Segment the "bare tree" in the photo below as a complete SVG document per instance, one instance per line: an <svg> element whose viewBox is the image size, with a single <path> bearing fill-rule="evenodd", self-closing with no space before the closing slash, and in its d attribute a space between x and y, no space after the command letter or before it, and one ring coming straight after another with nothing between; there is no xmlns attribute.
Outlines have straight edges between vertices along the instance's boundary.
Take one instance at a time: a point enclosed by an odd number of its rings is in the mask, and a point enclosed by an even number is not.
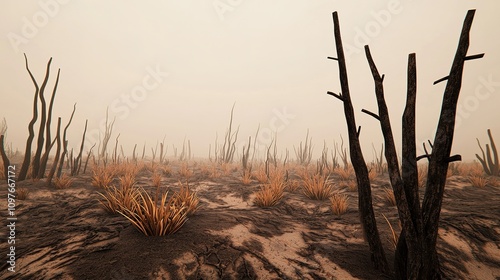
<svg viewBox="0 0 500 280"><path fill-rule="evenodd" d="M335 97L343 102L344 112L347 124L349 143L349 147L351 160L356 176L358 187L358 205L360 213L360 219L368 243L375 268L385 272L389 272L389 268L379 234L372 204L371 188L368 169L363 156L359 140L360 127L356 128L355 116L353 106L351 100L348 82L348 78L344 53L341 37L340 27L337 12L333 12L334 35L337 53L337 58L331 57L328 58L338 61L339 69L339 75L342 93L338 94L331 92L327 93Z"/></svg>

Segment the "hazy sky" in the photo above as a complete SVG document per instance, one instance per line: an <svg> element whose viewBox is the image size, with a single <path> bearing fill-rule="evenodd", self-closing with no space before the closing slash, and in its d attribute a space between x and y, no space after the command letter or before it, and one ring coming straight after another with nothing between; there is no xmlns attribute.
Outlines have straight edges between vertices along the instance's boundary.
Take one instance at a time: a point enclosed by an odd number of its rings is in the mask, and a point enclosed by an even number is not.
<svg viewBox="0 0 500 280"><path fill-rule="evenodd" d="M406 94L407 53L416 52L418 84L417 115L418 143L432 139L437 123L445 82L434 86L432 82L448 74L456 49L463 20L468 9L477 9L472 28L469 54L486 53L483 59L466 62L453 150L471 161L478 150L475 138L487 141L486 128L492 128L494 137L500 142L500 41L498 29L500 22L498 1L412 1L408 0L362 1L279 0L271 1L255 0L83 1L42 0L38 1L2 1L0 12L0 61L1 84L0 118L5 117L9 126L7 140L23 151L28 132L27 125L32 115L33 85L24 67L23 52L28 56L31 70L41 85L48 59L53 57L50 79L46 95L51 93L57 71L61 67L61 76L54 109L54 117L62 116L64 126L70 115L73 104L77 102L77 110L68 134L70 147L78 148L85 121L89 122L87 147L95 141L107 107L111 117L117 117L111 144L118 133L125 152L130 154L136 142L140 148L145 142L148 150L164 137L172 156L172 144L180 148L184 139L190 139L195 156L207 157L209 144L215 141L216 132L222 138L228 123L231 106L235 103L234 126L240 126L239 148L260 128L259 144L263 148L277 131L279 149L292 149L303 140L308 129L318 155L325 139L330 148L343 135L347 139L342 103L328 95L325 91L339 92L338 65L325 57L336 56L331 12L338 11L340 20L353 101L358 125L362 126L361 138L366 159L372 157L372 142L378 150L383 140L378 122L359 111L363 108L377 112L373 81L362 46L369 43L378 70L386 75L384 83L396 141L400 144L401 120Z"/></svg>

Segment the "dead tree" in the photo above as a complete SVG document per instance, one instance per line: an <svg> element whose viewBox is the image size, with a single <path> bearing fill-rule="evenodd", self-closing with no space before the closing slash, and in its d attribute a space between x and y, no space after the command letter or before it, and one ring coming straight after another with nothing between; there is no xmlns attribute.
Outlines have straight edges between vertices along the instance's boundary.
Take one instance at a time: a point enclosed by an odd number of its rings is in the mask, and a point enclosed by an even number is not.
<svg viewBox="0 0 500 280"><path fill-rule="evenodd" d="M35 87L35 92L33 104L33 116L31 120L28 125L28 130L29 134L26 143L24 158L17 180L20 181L25 180L31 163L31 153L32 143L35 136L34 131L34 125L38 118L38 98L40 89L36 80L31 72L29 68L27 59L26 54L24 54L25 60L25 66ZM50 64L50 59L49 62Z"/></svg>
<svg viewBox="0 0 500 280"><path fill-rule="evenodd" d="M453 139L457 104L461 86L464 63L466 61L483 57L484 54L466 56L469 44L469 34L475 11L469 10L464 21L458 47L449 75L436 81L434 84L447 80L448 82L444 93L439 121L434 141L431 145L432 153L416 157L415 130L416 74L415 54L410 54L408 61L408 85L406 106L403 115L403 148L402 173L400 173L398 160L392 133L389 115L385 100L383 86L384 75L380 76L371 55L369 47L365 45L365 51L375 83L375 90L378 107L378 115L366 110L362 111L377 119L380 123L384 138L385 146L385 153L390 179L396 199L399 217L403 228L396 250L395 263L396 279L442 279L436 247L438 229L447 171L450 162L461 160L461 155L450 156ZM419 200L417 160L427 158L429 162L427 182L422 207Z"/></svg>
<svg viewBox="0 0 500 280"><path fill-rule="evenodd" d="M4 134L1 134L0 137L0 155L2 159L4 172L5 176L5 179L8 180L8 176L9 172L8 172L10 164L10 162L5 151L4 144L4 138L5 140Z"/></svg>
<svg viewBox="0 0 500 280"><path fill-rule="evenodd" d="M64 129L63 136L62 145L63 151L61 156L59 160L56 177L58 178L61 176L64 163L64 160L67 154L67 147L68 141L66 140L67 130L71 123L75 112L76 110L76 104L75 102L74 107L72 113L68 122Z"/></svg>
<svg viewBox="0 0 500 280"><path fill-rule="evenodd" d="M480 162L484 171L487 175L496 176L500 176L500 167L498 154L496 146L491 133L491 129L487 129L487 133L490 141L490 145L486 143L485 149L486 147L486 154L479 141L480 140L476 138L479 147L482 153L482 158L476 153L476 157ZM492 157L491 151L494 155ZM489 149L491 144L491 150Z"/></svg>
<svg viewBox="0 0 500 280"><path fill-rule="evenodd" d="M337 57L328 57L331 59L338 61L339 69L339 75L342 92L338 94L331 92L327 93L335 97L343 102L344 112L347 124L349 140L349 146L351 161L356 174L358 190L360 218L367 241L370 249L372 260L376 269L379 269L384 272L389 272L389 268L379 234L372 204L371 187L366 163L363 156L359 140L360 128L356 128L355 116L353 106L351 100L348 82L348 78L343 47L341 37L340 27L337 12L333 12L334 36L336 45Z"/></svg>
<svg viewBox="0 0 500 280"><path fill-rule="evenodd" d="M56 139L55 140L57 144L56 150L56 154L53 161L52 166L47 177L47 184L50 185L57 168L58 165L61 152L61 143L60 134L61 122L61 118L59 117L58 119L56 135Z"/></svg>
<svg viewBox="0 0 500 280"><path fill-rule="evenodd" d="M54 143L51 139L51 134L50 130L51 126L52 114L53 104L58 85L60 74L60 69L58 69L57 77L55 83L52 94L47 114L46 126L45 128L46 132L45 145L45 150L40 163L40 166L37 178L43 178L45 173L47 163L51 149Z"/></svg>
<svg viewBox="0 0 500 280"><path fill-rule="evenodd" d="M37 147L33 158L32 169L32 178L37 178L40 167L40 160L42 155L42 151L44 146L45 137L44 139L46 121L47 113L47 108L44 93L49 78L50 72L50 66L52 59L50 58L47 64L46 74L39 91L39 97L41 105L40 122L38 135L37 142Z"/></svg>

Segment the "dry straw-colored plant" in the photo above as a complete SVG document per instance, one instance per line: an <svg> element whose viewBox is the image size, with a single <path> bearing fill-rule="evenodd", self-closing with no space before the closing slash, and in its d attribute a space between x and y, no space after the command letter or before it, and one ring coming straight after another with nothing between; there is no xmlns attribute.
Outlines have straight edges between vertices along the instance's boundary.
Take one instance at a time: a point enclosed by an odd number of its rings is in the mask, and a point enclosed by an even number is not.
<svg viewBox="0 0 500 280"><path fill-rule="evenodd" d="M487 186L488 184L488 179L483 176L470 176L469 175L468 180L473 187L479 188L483 188Z"/></svg>
<svg viewBox="0 0 500 280"><path fill-rule="evenodd" d="M376 179L378 178L379 173L376 173L378 172L374 169L371 169L369 172L369 178L370 182L372 182Z"/></svg>
<svg viewBox="0 0 500 280"><path fill-rule="evenodd" d="M391 231L391 239L390 239L394 249L396 249L399 237L395 230L394 229L392 225L384 214L382 214L389 227Z"/></svg>
<svg viewBox="0 0 500 280"><path fill-rule="evenodd" d="M189 166L187 162L182 162L178 172L180 176L181 177L187 180L188 179L193 175L193 171L189 168Z"/></svg>
<svg viewBox="0 0 500 280"><path fill-rule="evenodd" d="M114 175L113 171L109 168L97 166L95 166L92 171L92 180L91 184L95 187L102 188L104 188L108 186L112 183Z"/></svg>
<svg viewBox="0 0 500 280"><path fill-rule="evenodd" d="M352 167L347 167L349 168L338 168L333 172L335 173L339 176L341 180L346 181L348 181L354 177L354 171Z"/></svg>
<svg viewBox="0 0 500 280"><path fill-rule="evenodd" d="M58 189L64 189L69 188L74 181L74 179L64 173L61 177L55 178L53 181L53 185Z"/></svg>
<svg viewBox="0 0 500 280"><path fill-rule="evenodd" d="M16 191L17 195L17 199L22 200L26 200L29 196L29 189L25 188L17 188Z"/></svg>
<svg viewBox="0 0 500 280"><path fill-rule="evenodd" d="M325 174L315 173L316 174L311 174L306 171L302 174L300 174L303 184L303 192L308 198L316 200L324 200L329 198L333 193L333 188L332 184L328 182L329 176Z"/></svg>
<svg viewBox="0 0 500 280"><path fill-rule="evenodd" d="M331 209L334 214L340 217L341 216L347 211L349 198L346 194L334 193L330 198L330 207Z"/></svg>
<svg viewBox="0 0 500 280"><path fill-rule="evenodd" d="M179 192L178 193L174 193L173 197L173 201L172 203L175 207L180 208L184 208L187 213L187 215L191 215L193 214L198 210L199 206L199 199L196 192L192 192L187 184L181 184L181 187Z"/></svg>
<svg viewBox="0 0 500 280"><path fill-rule="evenodd" d="M270 207L276 205L283 197L283 189L281 188L274 187L270 184L266 184L266 185L261 186L260 191L256 192L255 201L254 200L255 205L259 206L260 207Z"/></svg>
<svg viewBox="0 0 500 280"><path fill-rule="evenodd" d="M263 184L267 183L269 178L268 177L268 173L267 175L266 169L264 165L260 165L257 169L254 174L255 179L260 183Z"/></svg>
<svg viewBox="0 0 500 280"><path fill-rule="evenodd" d="M123 188L123 186L119 188L112 186L105 187L104 193L98 193L103 198L99 201L108 212L115 214L126 209L133 210L137 205L137 200L139 197L140 193L138 189L134 187L128 188Z"/></svg>
<svg viewBox="0 0 500 280"><path fill-rule="evenodd" d="M300 188L301 184L302 183L298 180L289 180L287 184L287 188L290 192L294 192L298 190Z"/></svg>
<svg viewBox="0 0 500 280"><path fill-rule="evenodd" d="M386 201L389 205L394 206L396 205L396 201L394 193L392 189L390 188L383 188L384 196L384 197Z"/></svg>
<svg viewBox="0 0 500 280"><path fill-rule="evenodd" d="M248 185L251 184L252 180L252 175L250 170L245 170L242 172L242 176L241 178L242 182L244 185Z"/></svg>
<svg viewBox="0 0 500 280"><path fill-rule="evenodd" d="M168 192L163 193L160 197L153 198L145 191L143 190L139 192L138 198L133 200L135 205L131 208L124 208L118 212L130 221L134 227L147 236L162 236L172 234L176 232L185 224L188 214L185 207L180 207L175 204L173 199L168 199Z"/></svg>
<svg viewBox="0 0 500 280"><path fill-rule="evenodd" d="M158 170L154 172L151 178L152 182L152 185L157 188L159 188L161 184L162 176L162 175Z"/></svg>
<svg viewBox="0 0 500 280"><path fill-rule="evenodd" d="M124 189L128 189L133 188L136 183L136 180L134 175L133 174L129 174L127 173L119 178L120 184L120 186Z"/></svg>

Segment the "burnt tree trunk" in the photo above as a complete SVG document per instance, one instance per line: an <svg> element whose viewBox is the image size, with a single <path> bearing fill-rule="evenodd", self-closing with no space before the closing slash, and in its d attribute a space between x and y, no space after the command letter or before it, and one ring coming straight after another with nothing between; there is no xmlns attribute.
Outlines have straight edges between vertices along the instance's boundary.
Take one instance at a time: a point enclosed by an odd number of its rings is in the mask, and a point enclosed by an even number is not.
<svg viewBox="0 0 500 280"><path fill-rule="evenodd" d="M463 69L465 61L480 58L485 54L467 56L469 44L469 33L474 18L475 10L469 10L465 18L462 29L457 50L450 72L449 76L441 79L436 82L447 80L447 84L444 93L440 116L429 161L428 174L422 209L423 216L424 236L423 268L422 279L440 279L440 270L436 247L440 214L449 163L456 160L460 160L460 156L450 156L453 139L457 104L462 82Z"/></svg>
<svg viewBox="0 0 500 280"><path fill-rule="evenodd" d="M358 186L358 190L360 218L362 225L370 250L373 263L375 267L383 272L389 272L389 268L379 234L372 204L371 187L368 174L369 173L362 152L359 140L359 129L356 128L355 116L353 107L350 96L344 52L342 44L340 27L337 12L333 12L334 35L337 54L337 58L330 58L338 61L339 69L339 75L342 93L338 94L331 92L327 93L341 100L344 106L344 112L348 129L350 156L351 160L356 176Z"/></svg>
<svg viewBox="0 0 500 280"><path fill-rule="evenodd" d="M9 171L10 162L5 151L4 142L4 138L5 140L4 134L0 135L0 154L3 162L3 166L5 178L8 182L8 176L9 174L8 169Z"/></svg>
<svg viewBox="0 0 500 280"><path fill-rule="evenodd" d="M60 156L61 150L60 128L61 126L61 118L59 117L58 119L56 135L56 144L57 142L56 154L53 161L52 166L47 177L47 184L50 185L57 168Z"/></svg>
<svg viewBox="0 0 500 280"><path fill-rule="evenodd" d="M39 96L41 104L40 124L39 129L37 141L37 147L33 158L32 169L32 178L37 178L40 167L40 160L42 155L42 151L44 146L45 137L44 139L46 120L47 111L44 93L49 78L50 72L50 66L52 59L51 57L47 64L46 74L39 91Z"/></svg>
<svg viewBox="0 0 500 280"><path fill-rule="evenodd" d="M34 125L38 118L38 110L37 106L39 91L39 87L33 75L30 70L28 65L28 61L26 56L24 53L26 68L28 72L35 87L35 92L33 104L33 116L31 120L28 125L28 130L29 134L26 143L24 158L17 180L21 181L25 180L31 163L31 148L34 137Z"/></svg>
<svg viewBox="0 0 500 280"><path fill-rule="evenodd" d="M64 129L63 136L62 144L63 146L63 151L61 156L59 160L56 177L59 178L61 175L65 158L67 153L67 145L68 141L66 140L67 130L71 123L75 112L76 110L76 104L75 102L74 107L71 116L67 124Z"/></svg>
<svg viewBox="0 0 500 280"><path fill-rule="evenodd" d="M51 134L50 130L51 126L52 114L53 104L58 85L60 74L60 70L59 68L57 75L57 76L53 90L47 114L46 126L45 131L46 129L45 149L44 154L42 157L38 174L37 178L43 178L45 174L47 163L51 149L54 143L51 139Z"/></svg>
<svg viewBox="0 0 500 280"><path fill-rule="evenodd" d="M440 213L449 162L462 159L459 155L450 157L451 147L453 139L456 109L461 85L464 61L480 58L485 54L466 56L469 40L469 32L474 14L474 10L469 10L465 19L457 51L450 75L435 82L448 81L443 99L441 112L437 130L432 149L432 153L416 157L415 132L416 74L415 54L409 54L408 67L408 81L407 100L402 122L403 128L403 151L402 176L400 172L392 132L388 110L385 101L383 87L383 81L384 75L380 76L373 60L368 46L365 47L366 54L375 83L375 89L379 111L378 115L366 110L362 110L380 121L386 148L385 154L387 161L391 184L396 198L399 216L403 228L396 250L395 267L397 279L441 279L441 273L436 248L436 244ZM422 208L419 201L417 159L428 158L429 164L427 183Z"/></svg>

